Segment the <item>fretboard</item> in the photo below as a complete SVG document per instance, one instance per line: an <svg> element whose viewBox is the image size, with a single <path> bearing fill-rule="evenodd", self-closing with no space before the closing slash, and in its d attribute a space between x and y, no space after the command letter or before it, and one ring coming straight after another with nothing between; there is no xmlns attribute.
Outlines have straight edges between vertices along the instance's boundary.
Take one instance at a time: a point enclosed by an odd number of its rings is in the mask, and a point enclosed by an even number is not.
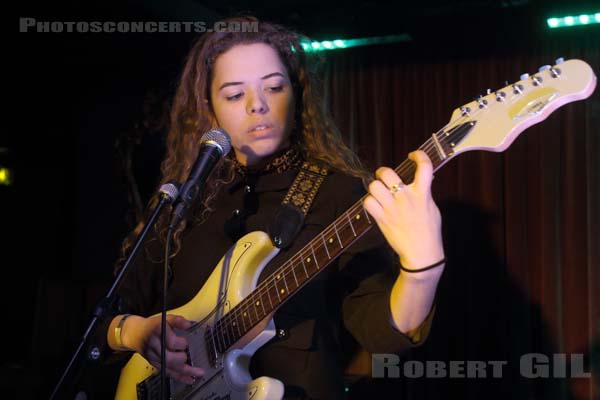
<svg viewBox="0 0 600 400"><path fill-rule="evenodd" d="M338 217L325 229L263 281L242 301L235 306L215 324L211 333L211 341L214 340L214 346L219 353L223 353L265 318L271 315L287 300L369 230L374 222L363 207L363 197ZM427 153L432 162L435 171L452 155L453 142L446 140L450 134L459 135L458 129L469 130L470 126L460 126L449 133L441 132L435 134L419 148ZM402 164L394 170L407 185L413 181L417 165L407 158Z"/></svg>

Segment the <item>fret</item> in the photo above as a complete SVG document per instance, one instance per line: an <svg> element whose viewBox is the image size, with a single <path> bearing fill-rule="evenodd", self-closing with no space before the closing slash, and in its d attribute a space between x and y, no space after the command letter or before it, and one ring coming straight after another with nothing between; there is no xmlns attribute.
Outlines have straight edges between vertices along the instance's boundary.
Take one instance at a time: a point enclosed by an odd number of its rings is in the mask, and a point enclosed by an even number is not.
<svg viewBox="0 0 600 400"><path fill-rule="evenodd" d="M306 275L306 278L309 278L309 276L308 272L306 268L306 265L304 263L304 258L302 254L301 253L300 258L301 262Z"/></svg>
<svg viewBox="0 0 600 400"><path fill-rule="evenodd" d="M223 319L221 319L220 321L219 319L218 325L220 325L219 328L218 328L221 333L223 337L224 350L228 348L229 338L228 332L225 324L222 323Z"/></svg>
<svg viewBox="0 0 600 400"><path fill-rule="evenodd" d="M242 330L241 329L237 320L237 317L233 316L234 317L230 317L232 329L234 329L237 331L234 331L235 339L236 341L243 336Z"/></svg>
<svg viewBox="0 0 600 400"><path fill-rule="evenodd" d="M243 335L243 331L241 329L238 320L237 322L237 317L234 317L234 319L232 322L232 326L234 326L237 330L236 337L236 341L240 339Z"/></svg>
<svg viewBox="0 0 600 400"><path fill-rule="evenodd" d="M252 321L249 315L247 305L245 305L245 311L243 306L242 309L242 317L244 320L244 324L245 326L247 321L250 327L252 327L253 326ZM242 302L241 304L243 304Z"/></svg>
<svg viewBox="0 0 600 400"><path fill-rule="evenodd" d="M229 322L228 319L225 319L225 324L227 332L229 344L228 342L228 348L236 341L236 337L232 327Z"/></svg>
<svg viewBox="0 0 600 400"><path fill-rule="evenodd" d="M371 224L370 217L369 219L368 213L364 208L363 206L362 210L365 215L366 218L369 224Z"/></svg>
<svg viewBox="0 0 600 400"><path fill-rule="evenodd" d="M226 326L229 343L228 347L235 342L235 334L231 325L228 318L225 318L224 321L225 326Z"/></svg>
<svg viewBox="0 0 600 400"><path fill-rule="evenodd" d="M279 294L279 288L278 290L276 282L276 278L274 275L273 280L273 281L276 293L278 297L278 301L279 303L281 302L281 298Z"/></svg>
<svg viewBox="0 0 600 400"><path fill-rule="evenodd" d="M242 313L241 308L237 312L237 316L241 317L241 319L244 331L247 331L247 327L246 326L244 317ZM239 324L239 321L238 322Z"/></svg>
<svg viewBox="0 0 600 400"><path fill-rule="evenodd" d="M285 289L286 293L289 293L289 289L287 283L286 274L283 272L281 272L281 276L285 286ZM281 268L280 269L281 271Z"/></svg>
<svg viewBox="0 0 600 400"><path fill-rule="evenodd" d="M254 312L258 321L259 317L256 308L252 305L254 304L247 304L248 315L250 320L251 326L254 325L255 321L254 321L250 310L251 308Z"/></svg>
<svg viewBox="0 0 600 400"><path fill-rule="evenodd" d="M296 285L297 289L300 286L297 279L295 272L296 265L294 265L291 261L290 263L292 272Z"/></svg>
<svg viewBox="0 0 600 400"><path fill-rule="evenodd" d="M320 269L319 264L314 251L313 243L311 241L310 246L312 252L313 258L315 262L317 269Z"/></svg>
<svg viewBox="0 0 600 400"><path fill-rule="evenodd" d="M262 297L259 291L259 299L255 301L255 306L257 309L259 305L260 307L261 305L263 312L262 316L265 316L266 314L262 300ZM260 319L261 317L260 317L257 312L257 318Z"/></svg>
<svg viewBox="0 0 600 400"><path fill-rule="evenodd" d="M347 218L351 229L355 238L357 235L353 226L352 221L348 212L345 213L345 214Z"/></svg>
<svg viewBox="0 0 600 400"><path fill-rule="evenodd" d="M321 237L321 238L325 249L327 254L328 258L331 259L331 257L328 249L327 246L324 236L321 234L318 235Z"/></svg>
<svg viewBox="0 0 600 400"><path fill-rule="evenodd" d="M233 326L237 327L238 333L238 337L239 339L242 335L239 325L238 320L237 322L237 317L238 316L234 315L233 316L232 326ZM230 314L227 315L231 315L231 312Z"/></svg>
<svg viewBox="0 0 600 400"><path fill-rule="evenodd" d="M269 285L264 285L266 289L266 290L270 305L270 309L272 310L273 308L273 304L272 300L270 296L270 291L271 289L267 286Z"/></svg>
<svg viewBox="0 0 600 400"><path fill-rule="evenodd" d="M344 247L339 235L336 224L336 221L334 221L333 225L339 244L340 242L340 246L343 250Z"/></svg>
<svg viewBox="0 0 600 400"><path fill-rule="evenodd" d="M329 237L327 240L327 242L331 245L333 245L334 241L333 237Z"/></svg>

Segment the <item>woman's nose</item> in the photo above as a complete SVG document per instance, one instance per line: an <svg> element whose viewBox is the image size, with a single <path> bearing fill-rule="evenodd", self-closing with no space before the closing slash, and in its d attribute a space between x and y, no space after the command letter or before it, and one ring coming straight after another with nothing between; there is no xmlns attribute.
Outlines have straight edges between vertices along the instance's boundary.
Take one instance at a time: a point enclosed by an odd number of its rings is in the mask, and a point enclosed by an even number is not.
<svg viewBox="0 0 600 400"><path fill-rule="evenodd" d="M247 106L247 111L249 114L253 114L257 113L262 114L266 113L268 110L268 106L264 97L259 94L253 94L249 100Z"/></svg>

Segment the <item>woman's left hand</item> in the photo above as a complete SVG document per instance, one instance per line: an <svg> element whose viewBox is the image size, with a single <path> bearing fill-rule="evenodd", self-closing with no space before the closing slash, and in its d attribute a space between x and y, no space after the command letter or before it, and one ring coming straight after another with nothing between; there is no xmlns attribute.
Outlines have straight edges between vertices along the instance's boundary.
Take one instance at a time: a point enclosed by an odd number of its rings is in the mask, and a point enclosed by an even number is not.
<svg viewBox="0 0 600 400"><path fill-rule="evenodd" d="M444 256L441 233L441 217L440 212L431 195L431 184L433 177L433 168L430 159L424 152L419 150L409 154L409 159L415 162L417 166L414 181L406 186L391 168L381 167L376 172L376 179L369 186L369 194L364 201L364 207L374 218L386 239L399 256L403 266L410 269L416 269L425 267L441 260Z"/></svg>

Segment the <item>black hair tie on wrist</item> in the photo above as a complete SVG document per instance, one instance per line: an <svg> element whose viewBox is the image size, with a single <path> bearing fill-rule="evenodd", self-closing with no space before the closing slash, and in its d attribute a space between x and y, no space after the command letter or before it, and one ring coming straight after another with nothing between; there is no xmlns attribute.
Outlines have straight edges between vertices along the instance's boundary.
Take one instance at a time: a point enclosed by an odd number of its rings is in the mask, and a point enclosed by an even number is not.
<svg viewBox="0 0 600 400"><path fill-rule="evenodd" d="M405 268L400 262L400 269L403 271L410 273L416 273L426 271L434 268L437 267L446 262L446 258L444 256L444 258L437 262L423 268L417 269L409 269Z"/></svg>

